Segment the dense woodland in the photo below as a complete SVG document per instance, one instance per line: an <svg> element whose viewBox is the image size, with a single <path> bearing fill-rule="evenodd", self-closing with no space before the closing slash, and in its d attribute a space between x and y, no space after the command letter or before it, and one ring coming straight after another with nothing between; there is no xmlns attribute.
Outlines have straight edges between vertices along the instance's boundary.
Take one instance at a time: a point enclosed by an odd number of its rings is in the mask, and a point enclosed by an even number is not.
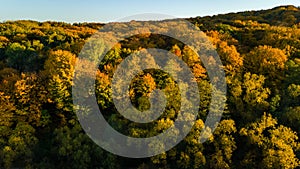
<svg viewBox="0 0 300 169"><path fill-rule="evenodd" d="M134 137L145 137L162 132L172 124L178 108L178 95L170 96L173 104L168 104L163 115L159 119L148 126L140 126L121 117L113 106L111 95L111 77L117 64L129 54L142 48L157 47L168 50L187 62L195 76L199 87L200 101L199 117L189 135L175 147L164 153L150 158L132 159L114 155L102 149L91 140L82 129L73 110L71 91L74 67L76 59L87 39L105 24L94 23L76 23L21 21L8 21L0 23L0 168L87 168L120 169L127 168L146 169L159 168L163 169L218 168L300 168L300 8L292 6L281 6L269 10L253 11L187 19L207 35L216 49L221 59L226 73L227 89L226 107L221 121L213 135L207 142L200 144L198 138L203 127L210 100L210 82L203 65L184 44L170 38L153 35L137 35L117 45L107 53L106 59L99 67L96 77L95 89L98 103L106 119L116 130ZM178 87L172 78L162 72L148 71L143 72L133 80L130 90L132 101L139 110L147 110L149 92L156 88L163 88L167 90L177 90Z"/></svg>

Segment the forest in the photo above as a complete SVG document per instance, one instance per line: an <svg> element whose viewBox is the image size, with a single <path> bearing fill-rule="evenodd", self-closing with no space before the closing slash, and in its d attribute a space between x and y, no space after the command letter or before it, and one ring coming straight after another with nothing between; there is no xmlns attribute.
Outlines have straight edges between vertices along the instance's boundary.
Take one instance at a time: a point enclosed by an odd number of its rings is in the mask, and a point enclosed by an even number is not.
<svg viewBox="0 0 300 169"><path fill-rule="evenodd" d="M158 87L170 93L163 113L158 120L148 124L138 124L122 117L113 104L111 87L112 77L117 66L129 55L142 49L151 48L160 48L171 52L187 63L195 77L199 90L200 106L196 122L187 136L176 146L164 153L148 158L127 158L113 154L101 148L83 130L74 111L72 92L75 64L84 45L90 37L106 24L99 23L67 23L50 21L44 22L25 20L0 22L0 168L48 168L59 168L138 169L165 169L240 168L244 169L261 168L289 169L300 168L300 7L290 6L280 6L269 10L249 11L202 17L185 18L205 33L220 57L226 77L227 88L225 109L221 120L216 129L205 143L198 142L208 111L212 95L211 83L204 65L186 45L175 39L155 34L139 34L117 44L105 55L95 75L95 94L99 108L105 118L114 129L129 136L136 137L149 137L163 132L173 124L180 106L179 86L170 75L161 71L145 70L133 79L129 90L131 102L140 111L149 109L149 94Z"/></svg>

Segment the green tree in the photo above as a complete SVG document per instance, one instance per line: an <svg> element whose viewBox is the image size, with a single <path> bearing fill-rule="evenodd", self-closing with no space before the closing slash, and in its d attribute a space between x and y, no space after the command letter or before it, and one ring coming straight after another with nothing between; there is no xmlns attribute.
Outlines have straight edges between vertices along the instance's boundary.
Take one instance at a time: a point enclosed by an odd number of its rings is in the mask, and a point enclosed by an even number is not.
<svg viewBox="0 0 300 169"><path fill-rule="evenodd" d="M94 143L90 139L82 130L80 124L76 123L75 122L74 126L69 127L65 126L54 131L53 147L55 151L53 151L53 159L50 160L56 159L52 162L57 164L55 165L60 168L99 168L103 166L103 164L105 168L113 168L117 167L118 162L113 160L116 158L110 159L109 158L105 159L105 155L102 149ZM108 160L111 167L104 163L107 159Z"/></svg>
<svg viewBox="0 0 300 169"><path fill-rule="evenodd" d="M9 135L8 136L6 144L0 147L2 148L0 152L3 162L5 168L18 167L23 167L25 166L29 168L32 167L32 164L34 156L33 151L38 141L34 134L35 134L35 129L31 126L25 123L19 122L13 130L11 130Z"/></svg>

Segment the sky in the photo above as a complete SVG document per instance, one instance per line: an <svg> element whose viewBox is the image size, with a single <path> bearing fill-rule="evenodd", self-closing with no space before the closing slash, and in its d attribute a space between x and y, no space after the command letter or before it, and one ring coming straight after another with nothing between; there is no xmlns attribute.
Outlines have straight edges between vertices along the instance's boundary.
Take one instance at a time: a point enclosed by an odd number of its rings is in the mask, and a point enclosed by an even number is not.
<svg viewBox="0 0 300 169"><path fill-rule="evenodd" d="M269 9L281 5L291 5L300 6L300 0L221 0L143 0L105 0L107 1L99 0L0 0L0 21L15 20L57 21L61 21L70 23L87 22L99 22L104 23L118 21L134 20L134 19L138 20L142 18L143 20L152 19L160 19L176 17L177 18L184 18L191 17L212 15L249 10ZM122 18L127 17L127 20ZM147 15L141 15L139 14L146 14ZM158 14L164 14L162 15L156 15Z"/></svg>

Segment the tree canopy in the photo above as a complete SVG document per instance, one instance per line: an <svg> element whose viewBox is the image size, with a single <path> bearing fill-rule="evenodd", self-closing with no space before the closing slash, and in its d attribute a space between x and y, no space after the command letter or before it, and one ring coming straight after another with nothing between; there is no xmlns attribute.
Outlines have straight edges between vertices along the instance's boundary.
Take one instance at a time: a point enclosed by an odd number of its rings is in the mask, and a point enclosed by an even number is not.
<svg viewBox="0 0 300 169"><path fill-rule="evenodd" d="M281 6L269 10L251 11L185 19L203 31L220 57L226 75L227 89L226 105L223 116L212 136L204 143L198 142L201 132L208 133L212 129L204 125L212 98L213 87L204 63L190 47L177 39L156 34L138 34L121 41L108 51L92 78L95 79L95 94L98 106L107 122L120 133L137 138L152 137L165 131L173 125L182 104L190 104L180 97L180 88L186 89L186 84L180 85L170 73L150 68L140 72L131 81L128 91L130 99L135 108L143 112L151 108L150 101L152 92L158 89L165 93L166 105L164 110L157 120L146 124L133 122L125 118L117 111L112 98L112 81L114 73L120 64L128 57L149 48L164 49L185 62L194 76L199 92L186 94L200 96L198 116L190 132L178 145L166 152L149 158L132 159L115 155L99 147L83 130L75 114L72 99L75 64L78 60L79 54L87 40L105 24L98 23L86 23L40 22L23 20L17 21L7 21L0 24L0 168L92 168L125 169L130 168L143 169L158 168L162 169L221 168L281 168L290 169L300 167L300 51L300 8L292 6ZM142 64L154 66L158 64L150 57L144 60L135 56L126 75L138 70ZM172 59L163 65L180 74L182 70ZM159 144L152 143L148 146L160 149ZM85 61L86 68L92 65L90 61ZM136 25L142 22L131 21ZM180 132L176 128L173 133ZM116 79L121 83L123 79Z"/></svg>

